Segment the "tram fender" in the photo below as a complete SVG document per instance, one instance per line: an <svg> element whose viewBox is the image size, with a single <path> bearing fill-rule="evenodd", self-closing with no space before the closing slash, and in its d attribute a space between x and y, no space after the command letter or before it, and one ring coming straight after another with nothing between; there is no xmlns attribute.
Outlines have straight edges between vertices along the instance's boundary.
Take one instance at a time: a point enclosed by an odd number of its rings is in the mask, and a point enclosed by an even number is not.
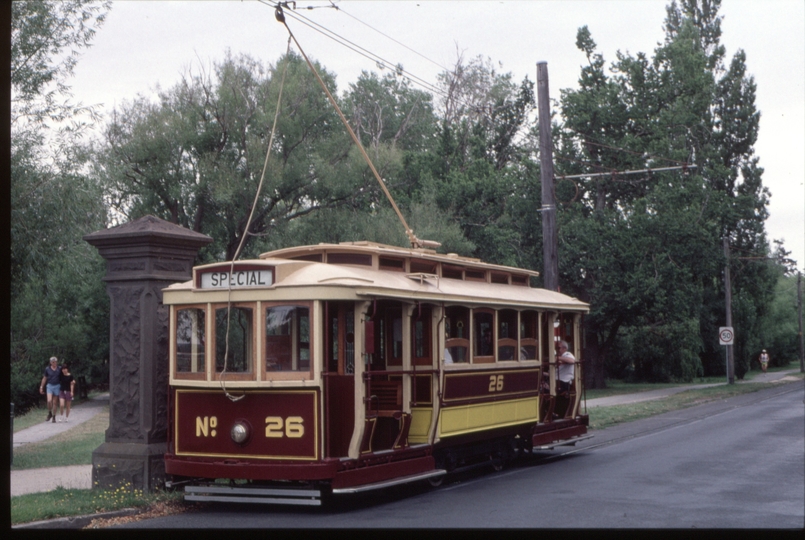
<svg viewBox="0 0 805 540"><path fill-rule="evenodd" d="M587 427L584 425L576 425L566 428L558 429L546 432L534 434L532 437L532 446L540 446L545 444L549 444L553 442L564 440L583 435L587 433Z"/></svg>
<svg viewBox="0 0 805 540"><path fill-rule="evenodd" d="M435 470L435 459L431 456L424 457L376 465L338 472L332 480L332 489L338 489L357 486L379 482L395 478L408 476L428 471Z"/></svg>

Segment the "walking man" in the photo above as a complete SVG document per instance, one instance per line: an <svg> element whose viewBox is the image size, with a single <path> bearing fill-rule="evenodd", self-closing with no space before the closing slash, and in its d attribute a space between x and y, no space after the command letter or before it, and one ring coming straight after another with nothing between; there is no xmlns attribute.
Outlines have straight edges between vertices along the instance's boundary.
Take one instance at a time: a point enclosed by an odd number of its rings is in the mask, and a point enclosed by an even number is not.
<svg viewBox="0 0 805 540"><path fill-rule="evenodd" d="M57 358L54 356L50 358L49 365L45 368L42 380L40 386L40 394L45 394L45 389L47 393L47 403L48 413L46 421L51 421L56 424L56 415L58 411L59 404L60 384L60 371Z"/></svg>

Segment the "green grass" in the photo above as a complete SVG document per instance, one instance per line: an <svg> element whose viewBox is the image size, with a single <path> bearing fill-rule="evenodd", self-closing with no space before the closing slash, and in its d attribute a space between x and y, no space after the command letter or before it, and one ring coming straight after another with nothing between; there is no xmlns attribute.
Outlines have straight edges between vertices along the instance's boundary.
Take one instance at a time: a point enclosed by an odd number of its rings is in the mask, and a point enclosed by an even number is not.
<svg viewBox="0 0 805 540"><path fill-rule="evenodd" d="M153 506L160 503L171 502L176 503L181 499L182 493L167 493L145 494L139 490L132 490L124 486L115 491L70 489L59 487L49 492L28 494L11 498L11 521L13 525L56 518L83 515L88 515L127 508L144 508Z"/></svg>
<svg viewBox="0 0 805 540"><path fill-rule="evenodd" d="M57 488L51 492L27 494L11 498L11 515L12 525L56 518L91 514L127 508L146 508L164 503L181 504L182 492L150 494L124 486L114 491ZM109 424L108 406L91 419L45 441L15 448L12 470L91 464L93 451L104 442L104 433ZM29 415L37 419L29 425L39 423L41 415L33 410Z"/></svg>
<svg viewBox="0 0 805 540"><path fill-rule="evenodd" d="M637 393L665 388L672 388L684 386L713 384L726 383L726 376L719 376L717 377L702 377L696 378L692 381L679 383L629 383L618 380L608 379L606 381L607 388L601 389L586 389L586 399L593 399L618 395ZM748 372L745 376L743 381L735 381L737 382L762 381L762 372L758 370ZM788 371L799 367L792 363L782 367L769 368L768 372L769 374L782 371Z"/></svg>
<svg viewBox="0 0 805 540"><path fill-rule="evenodd" d="M28 428L39 423L44 423L48 412L46 406L36 407L29 410L23 415L15 415L13 423L13 428L15 433L20 430Z"/></svg>
<svg viewBox="0 0 805 540"><path fill-rule="evenodd" d="M632 421L717 400L725 399L739 395L758 391L773 386L779 383L758 381L731 385L723 385L712 387L687 390L664 398L649 401L605 407L596 407L588 409L590 429L602 429L618 424ZM792 376L802 379L804 374L793 372Z"/></svg>
<svg viewBox="0 0 805 540"><path fill-rule="evenodd" d="M17 470L74 465L92 464L92 451L104 442L104 433L109 424L109 413L108 406L89 420L42 442L25 445L14 449L12 470Z"/></svg>

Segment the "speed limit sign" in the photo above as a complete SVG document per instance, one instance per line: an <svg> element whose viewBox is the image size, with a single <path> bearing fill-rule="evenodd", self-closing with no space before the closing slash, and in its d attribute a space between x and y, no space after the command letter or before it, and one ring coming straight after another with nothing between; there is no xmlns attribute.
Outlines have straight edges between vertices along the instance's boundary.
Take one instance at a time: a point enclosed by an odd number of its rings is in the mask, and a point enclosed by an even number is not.
<svg viewBox="0 0 805 540"><path fill-rule="evenodd" d="M734 333L732 327L719 327L719 343L722 345L732 345L734 340Z"/></svg>

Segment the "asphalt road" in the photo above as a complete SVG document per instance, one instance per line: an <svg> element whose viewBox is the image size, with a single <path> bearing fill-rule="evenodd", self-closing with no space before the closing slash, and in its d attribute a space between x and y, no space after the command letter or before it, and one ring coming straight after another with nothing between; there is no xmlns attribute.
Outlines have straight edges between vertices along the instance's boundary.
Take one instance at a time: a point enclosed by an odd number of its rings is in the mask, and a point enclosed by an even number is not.
<svg viewBox="0 0 805 540"><path fill-rule="evenodd" d="M211 504L188 513L130 523L129 528L192 528L196 529L245 528L273 529L406 528L494 529L507 528L677 528L802 529L805 525L805 388L800 382L665 414L596 432L596 437L578 446L523 459L497 474L486 468L455 478L436 490L421 484L339 499L331 507L313 508Z"/></svg>

